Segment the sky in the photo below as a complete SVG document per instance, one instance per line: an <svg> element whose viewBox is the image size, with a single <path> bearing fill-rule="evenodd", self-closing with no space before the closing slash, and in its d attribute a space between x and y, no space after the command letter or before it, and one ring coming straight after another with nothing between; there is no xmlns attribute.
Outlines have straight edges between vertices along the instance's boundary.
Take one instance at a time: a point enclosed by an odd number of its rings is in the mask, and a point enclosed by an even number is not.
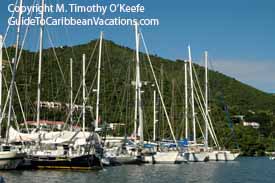
<svg viewBox="0 0 275 183"><path fill-rule="evenodd" d="M139 4L145 6L145 12L141 14L127 14L117 13L105 16L111 17L142 18L158 18L160 22L160 26L141 27L150 53L173 60L178 59L188 59L187 47L190 43L192 50L192 56L196 63L203 64L203 51L208 50L212 68L243 82L266 92L275 93L275 0L179 0L162 1L152 0L69 0L46 0L46 3L58 3L75 2L82 5L87 5L99 3L101 5L107 5L113 3L124 3L132 5ZM99 37L99 32L104 31L105 38L112 40L119 44L134 48L135 44L134 39L133 27L99 27L92 26L88 27L48 27L46 35L50 33L54 46L84 44L91 40ZM5 34L7 27L7 20L11 15L7 8L9 3L14 3L16 0L6 0L0 2L0 34ZM25 47L33 50L38 49L38 28L31 28L26 41ZM14 43L15 39L15 30L12 26L6 41L7 45ZM93 16L95 14L86 14L76 15L83 18ZM50 41L45 40L44 47L51 46ZM33 0L25 0L24 4L31 4Z"/></svg>

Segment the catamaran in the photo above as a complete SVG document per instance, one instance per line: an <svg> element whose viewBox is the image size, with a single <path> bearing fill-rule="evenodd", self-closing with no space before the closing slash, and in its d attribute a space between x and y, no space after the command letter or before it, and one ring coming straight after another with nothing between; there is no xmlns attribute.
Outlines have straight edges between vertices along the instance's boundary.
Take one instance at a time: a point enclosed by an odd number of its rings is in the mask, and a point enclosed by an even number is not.
<svg viewBox="0 0 275 183"><path fill-rule="evenodd" d="M205 115L204 120L205 118L205 135L204 133L205 139L205 149L208 154L210 162L211 161L232 161L236 159L239 156L240 152L238 151L232 152L234 151L225 150L221 150L220 146L213 127L211 117L210 119L208 104L208 52L206 51L204 52L205 64L205 95L204 99L205 109L204 113ZM216 146L217 150L216 150L213 148L209 147L208 142L208 132L210 132L212 138Z"/></svg>
<svg viewBox="0 0 275 183"><path fill-rule="evenodd" d="M203 96L196 73L195 74L195 78L199 89L193 86L192 81L191 84L191 92L192 110L193 130L194 140L190 144L188 150L194 151L192 156L188 155L192 159L188 161L203 161L207 160L214 161L230 161L234 160L239 156L239 152L233 152L226 150L221 150L216 134L213 127L212 121L209 114L208 99L208 52L204 52L205 64L205 95ZM196 98L195 98L197 102L203 118L205 129L204 133L202 132L204 140L203 144L197 144L195 139L195 132L196 128L194 128L196 120L194 120L195 117L193 111L194 110L193 105L193 100L194 96L192 94L194 88ZM193 68L191 61L191 55L190 45L188 48L189 52L189 63L190 69L189 67L190 79L191 81L193 80L192 76ZM209 133L216 147L209 147L208 143L209 139ZM186 123L186 127L189 125ZM186 133L187 135L188 131L187 129ZM188 136L185 137L188 138ZM186 155L189 153L185 154Z"/></svg>

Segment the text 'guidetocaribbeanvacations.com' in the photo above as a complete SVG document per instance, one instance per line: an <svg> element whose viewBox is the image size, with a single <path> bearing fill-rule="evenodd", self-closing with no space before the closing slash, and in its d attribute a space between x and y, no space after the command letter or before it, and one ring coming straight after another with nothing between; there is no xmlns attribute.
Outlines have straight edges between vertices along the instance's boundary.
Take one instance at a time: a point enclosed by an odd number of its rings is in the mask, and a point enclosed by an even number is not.
<svg viewBox="0 0 275 183"><path fill-rule="evenodd" d="M126 4L113 4L103 5L99 4L83 5L74 3L70 3L66 4L46 4L43 6L37 4L29 6L23 6L21 7L15 4L8 4L8 11L12 14L22 12L22 16L20 20L15 16L11 16L8 20L8 24L12 26L17 25L28 25L35 26L39 25L60 26L105 26L121 26L134 25L137 21L140 25L151 26L157 26L161 23L158 18L152 18L144 17L145 10L145 6L141 4L130 5ZM43 19L39 16L42 12L47 13L47 16ZM143 15L142 18L137 18L138 15Z"/></svg>

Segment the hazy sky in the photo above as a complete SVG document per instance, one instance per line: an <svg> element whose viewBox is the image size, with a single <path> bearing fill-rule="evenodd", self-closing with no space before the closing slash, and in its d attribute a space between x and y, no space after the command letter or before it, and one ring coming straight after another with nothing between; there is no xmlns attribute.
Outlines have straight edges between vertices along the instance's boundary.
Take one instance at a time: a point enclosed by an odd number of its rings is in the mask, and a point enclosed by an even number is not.
<svg viewBox="0 0 275 183"><path fill-rule="evenodd" d="M215 70L218 70L239 80L262 90L275 93L275 0L269 0L172 0L168 1L152 0L101 0L97 1L93 0L46 0L46 3L53 3L76 2L80 4L93 4L98 3L102 5L113 3L126 3L135 4L140 3L145 6L145 13L141 15L135 15L131 14L130 17L137 17L158 18L160 21L160 25L156 27L143 27L143 32L149 48L150 52L169 59L187 58L187 45L190 44L192 48L193 57L198 63L202 63L202 54L206 48L209 52L210 58ZM134 47L133 27L49 27L47 29L51 35L55 46L60 45L74 45L87 42L98 37L100 29L105 32L105 37L123 45ZM7 20L10 14L7 10L8 3L16 2L14 0L0 1L0 33L4 34L7 27ZM31 30L26 43L26 48L38 49L38 31L33 28ZM7 39L7 44L11 44L15 39L14 35L15 31L12 28ZM130 15L124 14L115 14L111 16L127 17ZM51 46L48 40L45 40L45 47ZM25 3L30 4L34 0L25 0ZM95 16L92 14L86 14L85 17Z"/></svg>

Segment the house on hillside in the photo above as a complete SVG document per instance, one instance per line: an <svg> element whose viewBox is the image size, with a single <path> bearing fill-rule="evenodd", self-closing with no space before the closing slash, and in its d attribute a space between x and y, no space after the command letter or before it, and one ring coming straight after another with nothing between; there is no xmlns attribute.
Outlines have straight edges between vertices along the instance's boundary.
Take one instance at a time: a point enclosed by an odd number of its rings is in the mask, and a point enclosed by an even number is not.
<svg viewBox="0 0 275 183"><path fill-rule="evenodd" d="M246 126L251 127L257 129L261 126L260 125L258 122L247 122L243 121L243 126Z"/></svg>

